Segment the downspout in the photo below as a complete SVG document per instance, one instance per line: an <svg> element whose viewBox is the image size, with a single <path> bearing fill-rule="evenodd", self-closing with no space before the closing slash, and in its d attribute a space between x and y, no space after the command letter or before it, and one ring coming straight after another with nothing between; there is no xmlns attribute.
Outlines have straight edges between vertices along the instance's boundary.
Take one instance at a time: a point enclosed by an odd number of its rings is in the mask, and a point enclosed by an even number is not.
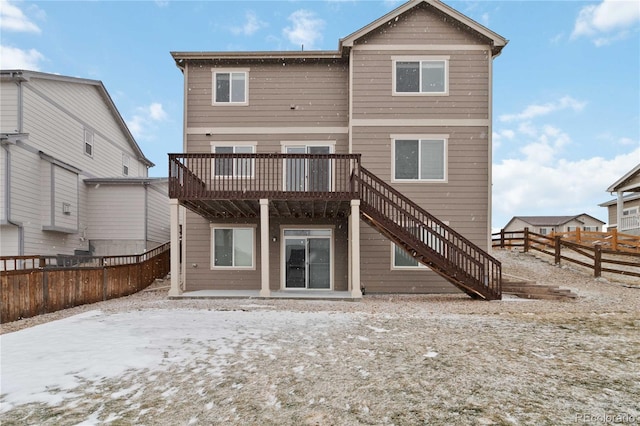
<svg viewBox="0 0 640 426"><path fill-rule="evenodd" d="M148 229L149 219L148 196L148 190L149 182L143 183L144 191L144 243L145 251L148 250Z"/></svg>
<svg viewBox="0 0 640 426"><path fill-rule="evenodd" d="M18 228L18 256L24 256L24 228L22 223L12 219L11 212L11 153L8 144L3 143L2 146L6 153L5 162L5 177L4 181L5 183L5 215L7 223Z"/></svg>
<svg viewBox="0 0 640 426"><path fill-rule="evenodd" d="M9 147L9 143L2 143L2 146L6 153L5 164L5 207L5 216L8 224L14 226L18 229L18 256L24 256L24 227L22 223L12 219L11 210L11 155ZM23 89L20 78L14 74L13 76L18 87L18 102L17 109L18 133L23 133Z"/></svg>

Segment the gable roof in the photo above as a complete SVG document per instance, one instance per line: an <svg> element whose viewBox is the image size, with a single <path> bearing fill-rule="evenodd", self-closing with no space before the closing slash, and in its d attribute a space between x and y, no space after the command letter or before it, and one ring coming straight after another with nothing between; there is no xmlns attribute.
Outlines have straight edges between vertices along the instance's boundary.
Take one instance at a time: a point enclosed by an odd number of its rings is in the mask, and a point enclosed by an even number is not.
<svg viewBox="0 0 640 426"><path fill-rule="evenodd" d="M94 86L98 91L126 138L129 144L136 154L138 160L142 162L148 167L153 167L154 163L149 160L143 153L118 110L105 87L101 81L60 75L26 70L0 70L0 76L7 77L20 81L29 81L30 78L35 78L47 80Z"/></svg>
<svg viewBox="0 0 640 426"><path fill-rule="evenodd" d="M374 31L388 22L422 4L427 4L455 20L472 31L488 39L491 45L492 53L494 57L500 54L501 50L508 43L506 39L438 0L411 0L351 34L339 40L339 45L337 51L280 51L206 52L202 51L182 52L174 51L170 52L175 61L178 68L182 69L183 60L212 59L241 59L245 60L258 59L338 59L348 57L348 53L356 40Z"/></svg>
<svg viewBox="0 0 640 426"><path fill-rule="evenodd" d="M636 183L632 185L631 180L640 177L640 163L632 169L619 179L607 189L608 192L627 191L640 191L640 184Z"/></svg>
<svg viewBox="0 0 640 426"><path fill-rule="evenodd" d="M572 216L514 216L505 227L508 227L509 224L515 220L518 219L531 225L536 226L559 226L581 217L586 216L600 223L605 224L605 222L604 222L585 213Z"/></svg>
<svg viewBox="0 0 640 426"><path fill-rule="evenodd" d="M427 4L462 24L466 27L490 40L492 47L492 52L493 56L499 55L502 49L509 41L463 14L438 0L411 0L355 32L340 40L339 50L342 50L346 47L352 47L356 40L374 31L384 25L388 22L395 19L404 13L422 4Z"/></svg>

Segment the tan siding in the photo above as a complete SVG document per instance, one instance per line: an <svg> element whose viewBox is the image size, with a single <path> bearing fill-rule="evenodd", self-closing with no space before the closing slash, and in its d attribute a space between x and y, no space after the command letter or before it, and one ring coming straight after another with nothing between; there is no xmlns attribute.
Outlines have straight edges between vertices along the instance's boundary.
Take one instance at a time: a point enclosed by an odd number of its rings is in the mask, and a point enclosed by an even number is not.
<svg viewBox="0 0 640 426"><path fill-rule="evenodd" d="M446 17L434 8L428 5L423 4L420 6L412 9L382 26L375 31L358 40L356 44L365 44L369 45L376 44L488 44L488 40L483 40L470 31L464 30L458 25L454 24L451 18Z"/></svg>
<svg viewBox="0 0 640 426"><path fill-rule="evenodd" d="M354 129L353 146L354 152L362 152L362 165L385 181L391 181L392 149L390 134L449 134L447 149L448 153L448 183L391 183L394 187L442 221L448 221L451 227L482 248L487 248L489 231L488 224L488 144L486 128L476 127L393 128L389 127L359 128Z"/></svg>
<svg viewBox="0 0 640 426"><path fill-rule="evenodd" d="M211 270L211 230L209 222L195 214L187 212L185 229L187 244L186 257L182 260L186 275L185 286L186 291L191 291L207 289L218 289L253 290L260 289L260 262L259 255L260 251L259 228L255 228L255 270L232 270L228 271L222 270ZM249 227L257 223L257 221L249 222Z"/></svg>
<svg viewBox="0 0 640 426"><path fill-rule="evenodd" d="M211 127L215 132L215 127L228 127L249 126L258 127L297 126L346 126L348 119L348 67L341 60L302 63L267 61L243 65L233 64L215 64L208 62L194 65L190 63L188 72L187 127ZM214 66L218 68L249 68L249 106L236 106L212 105L212 74L211 70Z"/></svg>
<svg viewBox="0 0 640 426"><path fill-rule="evenodd" d="M488 119L488 93L489 89L488 64L490 57L486 51L404 51L400 53L385 51L360 51L354 53L354 80L353 87L354 119L478 119ZM443 56L449 56L449 95L433 96L393 96L393 57L400 56L406 57Z"/></svg>
<svg viewBox="0 0 640 426"><path fill-rule="evenodd" d="M429 270L407 271L391 270L391 264L392 260L391 243L374 229L361 222L361 281L367 294L376 293L459 293L458 289L435 273Z"/></svg>
<svg viewBox="0 0 640 426"><path fill-rule="evenodd" d="M187 212L186 237L187 241L187 250L184 265L186 272L186 286L187 291L207 289L233 289L237 290L260 289L260 228L257 220L243 223L256 224L255 244L256 270L246 271L223 271L210 269L211 243L211 232L209 222L191 212ZM335 222L328 220L313 221L305 220L293 220L282 221L272 218L270 222L269 232L270 238L269 246L270 288L274 290L282 289L281 274L281 246L282 240L281 229L289 226L298 227L306 225L313 226L326 225L327 228L334 227L334 289L340 291L346 291L348 286L347 265L348 254L347 237L348 228L346 220ZM239 223L232 221L227 221L224 223ZM197 263L197 267L192 266Z"/></svg>

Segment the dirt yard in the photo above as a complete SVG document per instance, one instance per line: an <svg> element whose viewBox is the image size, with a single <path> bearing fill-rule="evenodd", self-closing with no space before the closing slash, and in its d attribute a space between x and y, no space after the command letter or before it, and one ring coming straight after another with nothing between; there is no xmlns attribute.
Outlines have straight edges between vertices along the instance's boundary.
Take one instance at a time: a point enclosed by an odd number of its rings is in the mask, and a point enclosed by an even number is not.
<svg viewBox="0 0 640 426"><path fill-rule="evenodd" d="M152 367L130 369L115 376L88 379L76 372L76 385L72 390L46 389L48 400L15 405L4 389L0 398L0 424L9 425L139 424L144 425L230 424L245 425L513 425L640 424L640 287L591 277L566 267L558 268L530 255L499 251L494 254L503 262L503 273L572 289L580 297L573 301L522 300L507 296L499 302L474 301L465 296L366 296L362 302L219 300L166 301L166 291L147 291L125 298L91 305L2 325L3 338L20 330L84 312L97 311L94 317L107 327L139 320L151 336L162 336L162 327L184 327L175 345L159 349L164 358ZM2 373L13 367L2 360Z"/></svg>

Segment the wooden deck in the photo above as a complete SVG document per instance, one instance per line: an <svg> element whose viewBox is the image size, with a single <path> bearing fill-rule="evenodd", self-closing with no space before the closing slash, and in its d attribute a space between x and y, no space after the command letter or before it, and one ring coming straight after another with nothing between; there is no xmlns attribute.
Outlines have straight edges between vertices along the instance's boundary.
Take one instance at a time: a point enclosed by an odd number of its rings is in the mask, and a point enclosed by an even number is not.
<svg viewBox="0 0 640 426"><path fill-rule="evenodd" d="M260 199L268 199L269 217L345 218L350 214L350 200L360 200L360 215L363 220L391 241L408 252L419 262L427 266L472 297L493 300L501 298L501 265L497 260L360 165L360 154L169 154L169 197L209 220L220 218L255 218L260 216Z"/></svg>
<svg viewBox="0 0 640 426"><path fill-rule="evenodd" d="M254 218L259 216L259 199L269 199L269 212L272 217L343 218L348 216L350 200L359 198L352 179L360 165L360 155L352 154L169 154L169 197L178 199L181 204L208 219L223 218Z"/></svg>

